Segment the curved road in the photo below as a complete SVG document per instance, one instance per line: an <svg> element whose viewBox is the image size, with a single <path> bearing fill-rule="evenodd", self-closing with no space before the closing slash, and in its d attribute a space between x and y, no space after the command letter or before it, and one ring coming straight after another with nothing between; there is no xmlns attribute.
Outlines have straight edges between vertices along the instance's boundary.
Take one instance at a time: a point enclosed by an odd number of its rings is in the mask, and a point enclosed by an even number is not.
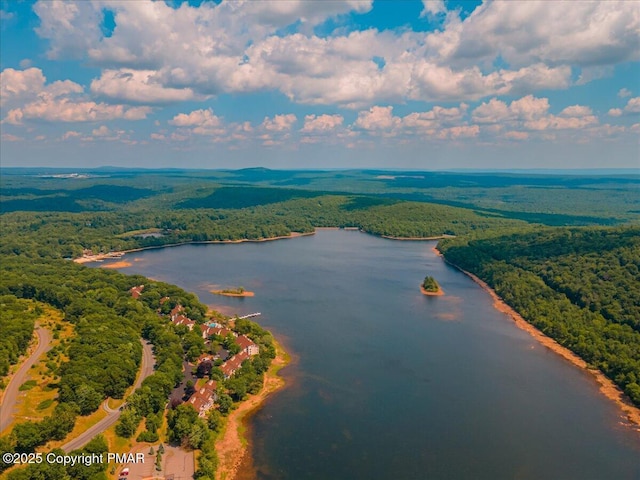
<svg viewBox="0 0 640 480"><path fill-rule="evenodd" d="M103 402L102 408L107 412L107 416L74 439L70 441L61 447L66 453L81 448L89 442L92 438L110 427L116 423L121 413L120 409L111 409L108 405L108 399ZM152 345L145 341L141 340L143 347L143 353L140 372L134 386L134 391L142 385L142 381L154 372L155 361L153 356Z"/></svg>
<svg viewBox="0 0 640 480"><path fill-rule="evenodd" d="M4 431L13 421L13 414L19 391L19 387L23 384L27 377L30 369L37 361L39 357L50 349L51 335L49 331L42 327L37 327L36 332L38 339L38 345L34 352L25 360L9 383L5 391L0 409L0 432Z"/></svg>

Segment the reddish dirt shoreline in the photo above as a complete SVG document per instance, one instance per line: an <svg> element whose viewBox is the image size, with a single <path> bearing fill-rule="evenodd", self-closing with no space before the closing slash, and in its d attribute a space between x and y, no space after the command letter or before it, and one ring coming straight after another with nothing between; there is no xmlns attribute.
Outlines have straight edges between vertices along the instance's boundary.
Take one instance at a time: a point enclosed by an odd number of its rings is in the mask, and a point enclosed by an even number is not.
<svg viewBox="0 0 640 480"><path fill-rule="evenodd" d="M269 395L284 387L286 381L277 373L280 369L288 364L288 358L281 345L276 342L276 356L264 378L263 387L259 393L250 397L240 404L238 408L229 415L225 429L221 436L217 439L215 447L219 458L219 463L216 475L216 480L234 480L240 475L245 475L250 472L241 472L240 469L246 465L245 457L248 452L248 443L244 435L245 423L262 405Z"/></svg>
<svg viewBox="0 0 640 480"><path fill-rule="evenodd" d="M258 243L277 240L295 238L305 236L314 235L316 231L306 233L296 232L292 232L288 235L275 237L256 239L225 240L219 241L189 241L178 243L161 245L155 246L143 247L115 252L80 257L73 259L73 262L81 264L104 260L120 258L128 253L172 247L176 247L184 245L199 244L226 244L249 243Z"/></svg>
<svg viewBox="0 0 640 480"><path fill-rule="evenodd" d="M444 291L439 287L437 291L435 292L428 291L426 290L421 286L420 287L421 293L427 296L442 296L444 295Z"/></svg>
<svg viewBox="0 0 640 480"><path fill-rule="evenodd" d="M585 361L571 351L543 333L525 320L522 316L511 307L485 282L473 274L464 270L445 259L445 261L471 278L486 291L490 294L494 301L494 307L499 311L506 314L513 319L517 327L527 332L541 344L570 362L574 365L590 373L596 380L603 395L614 402L622 411L635 430L640 431L640 408L634 406L621 390L599 370L590 368ZM439 256L444 256L435 247L433 248Z"/></svg>

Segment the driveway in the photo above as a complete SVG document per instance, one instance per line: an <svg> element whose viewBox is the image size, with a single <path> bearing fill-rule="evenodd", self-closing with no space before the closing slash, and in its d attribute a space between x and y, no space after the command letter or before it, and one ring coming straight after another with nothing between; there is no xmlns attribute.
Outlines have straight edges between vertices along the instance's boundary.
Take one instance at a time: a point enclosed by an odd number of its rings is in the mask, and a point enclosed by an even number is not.
<svg viewBox="0 0 640 480"><path fill-rule="evenodd" d="M38 339L38 346L34 351L22 364L9 383L5 391L0 410L0 432L4 431L12 423L15 406L19 392L19 387L27 380L30 368L38 361L39 357L48 351L51 347L51 333L46 329L42 327L37 327L36 332Z"/></svg>

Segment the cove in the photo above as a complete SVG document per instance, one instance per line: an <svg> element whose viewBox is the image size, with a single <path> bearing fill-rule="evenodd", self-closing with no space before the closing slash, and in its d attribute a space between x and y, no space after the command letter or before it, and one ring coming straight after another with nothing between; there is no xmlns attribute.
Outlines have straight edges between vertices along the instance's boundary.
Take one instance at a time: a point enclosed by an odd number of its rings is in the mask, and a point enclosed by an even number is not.
<svg viewBox="0 0 640 480"><path fill-rule="evenodd" d="M319 230L315 235L275 242L184 246L131 253L125 257L132 267L121 270L172 283L197 294L204 303L219 305L226 313L263 312L258 321L282 340L296 360L282 372L288 385L274 396L252 418L249 431L253 468L246 478L273 479L635 479L640 478L640 434L625 425L618 407L601 395L592 377L543 347L494 308L490 296L465 275L447 264L431 251L436 242L400 242L351 231ZM423 296L418 287L426 275L434 276L446 294L440 298ZM256 293L252 298L228 298L210 294L212 289L238 286Z"/></svg>

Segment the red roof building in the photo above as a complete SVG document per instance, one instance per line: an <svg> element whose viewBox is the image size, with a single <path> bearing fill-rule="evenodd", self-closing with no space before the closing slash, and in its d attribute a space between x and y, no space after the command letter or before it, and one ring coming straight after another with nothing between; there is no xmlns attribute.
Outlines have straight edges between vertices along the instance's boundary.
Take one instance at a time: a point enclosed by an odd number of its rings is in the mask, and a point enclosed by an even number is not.
<svg viewBox="0 0 640 480"><path fill-rule="evenodd" d="M194 393L189 399L187 403L191 405L197 410L200 417L205 417L207 412L214 406L215 401L217 398L216 390L217 386L217 382L213 380L210 380Z"/></svg>
<svg viewBox="0 0 640 480"><path fill-rule="evenodd" d="M143 285L138 285L140 286L135 286L130 289L131 294L134 299L139 299L140 296L145 286Z"/></svg>
<svg viewBox="0 0 640 480"><path fill-rule="evenodd" d="M246 352L249 356L253 356L259 354L259 347L250 339L246 335L241 335L236 338L236 342L240 347L242 352Z"/></svg>
<svg viewBox="0 0 640 480"><path fill-rule="evenodd" d="M221 369L225 378L225 379L229 378L238 370L239 370L243 362L249 358L249 353L243 351L233 357L219 367Z"/></svg>

